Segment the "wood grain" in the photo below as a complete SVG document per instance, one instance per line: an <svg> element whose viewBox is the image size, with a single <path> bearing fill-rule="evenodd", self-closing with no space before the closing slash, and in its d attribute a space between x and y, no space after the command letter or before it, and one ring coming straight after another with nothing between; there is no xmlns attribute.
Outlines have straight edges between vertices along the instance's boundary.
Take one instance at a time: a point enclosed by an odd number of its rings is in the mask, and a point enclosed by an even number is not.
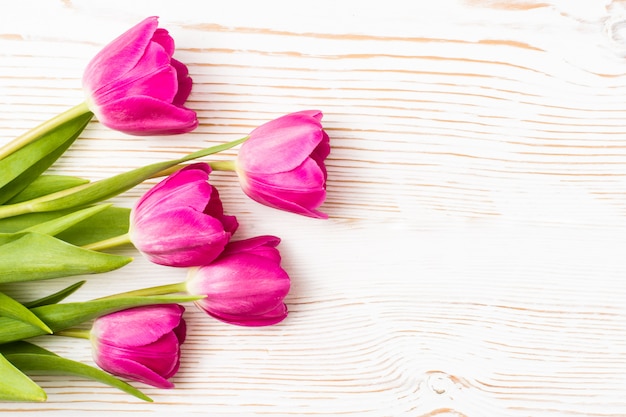
<svg viewBox="0 0 626 417"><path fill-rule="evenodd" d="M328 221L317 221L271 210L246 199L232 175L214 174L227 210L240 219L239 238L271 233L282 237L281 250L294 284L287 300L291 316L278 326L258 329L237 328L213 321L190 305L185 314L191 328L175 390L164 391L141 386L156 402L146 405L108 388L75 378L44 376L37 379L50 394L45 404L0 404L0 412L34 415L135 415L139 412L167 415L490 416L626 416L626 320L623 249L626 242L626 3L619 1L539 1L338 2L322 1L306 7L295 2L188 2L58 1L15 1L0 14L0 141L4 142L83 99L79 81L85 64L104 44L147 15L156 14L177 40L177 58L188 64L195 83L189 105L199 113L201 125L195 132L175 138L135 138L112 132L94 121L54 171L95 179L242 136L261 123L288 112L309 108L323 109L333 151L328 160ZM185 279L183 272L154 266L140 258L122 270L94 278L72 299L87 299L108 293ZM39 341L64 356L91 363L88 343L57 338ZM150 182L113 200L128 207L149 187ZM23 294L42 292L41 286L24 285ZM74 282L64 278L44 289Z"/></svg>

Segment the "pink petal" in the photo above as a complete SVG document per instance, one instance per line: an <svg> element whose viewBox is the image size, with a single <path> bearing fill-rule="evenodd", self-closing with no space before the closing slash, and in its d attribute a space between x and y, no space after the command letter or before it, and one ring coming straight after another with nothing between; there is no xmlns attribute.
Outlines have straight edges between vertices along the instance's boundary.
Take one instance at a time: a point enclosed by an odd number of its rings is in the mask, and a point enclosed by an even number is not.
<svg viewBox="0 0 626 417"><path fill-rule="evenodd" d="M272 207L311 217L324 218L328 216L316 210L326 200L326 191L323 187L313 190L307 190L303 191L295 190L289 190L259 182L252 178L247 178L245 182L242 182L242 189L249 197L258 202Z"/></svg>
<svg viewBox="0 0 626 417"><path fill-rule="evenodd" d="M223 225L220 220L188 207L182 207L166 211L161 211L152 214L149 221L143 222L139 220L130 230L132 243L150 260L155 263L172 266L186 267L199 265L213 261L223 250L230 238L231 233L224 231Z"/></svg>
<svg viewBox="0 0 626 417"><path fill-rule="evenodd" d="M189 72L187 66L180 62L172 58L170 63L172 67L176 70L177 76L178 90L175 97L173 99L172 104L179 106L183 106L190 94L192 89L193 83L192 78L189 77Z"/></svg>
<svg viewBox="0 0 626 417"><path fill-rule="evenodd" d="M92 94L92 100L98 106L103 106L109 102L121 99L128 96L139 96L143 95L171 103L178 90L178 84L176 71L170 64L170 58L164 50L162 46L156 43L150 43L146 48L145 53L134 68L117 81L102 86Z"/></svg>
<svg viewBox="0 0 626 417"><path fill-rule="evenodd" d="M324 179L324 183L327 179L327 170L325 164L325 160L330 153L330 147L329 136L324 132L322 141L320 143L314 150L310 156L318 165L322 172Z"/></svg>
<svg viewBox="0 0 626 417"><path fill-rule="evenodd" d="M312 191L324 188L325 184L324 174L317 163L311 158L306 158L299 166L289 171L269 174L248 173L247 179L251 179L257 182L279 190L303 192Z"/></svg>
<svg viewBox="0 0 626 417"><path fill-rule="evenodd" d="M205 163L197 163L188 166L176 172L160 182L141 197L136 204L132 212L133 221L137 221L143 217L150 216L152 211L160 211L166 209L172 209L184 206L190 207L198 211L203 212L212 193L212 187L208 184L208 179L211 169L209 165Z"/></svg>
<svg viewBox="0 0 626 417"><path fill-rule="evenodd" d="M238 157L238 164L245 172L275 173L289 171L300 165L313 151L324 138L322 126L319 120L304 113L293 113L273 120L258 127L250 133L250 138L242 144Z"/></svg>
<svg viewBox="0 0 626 417"><path fill-rule="evenodd" d="M94 337L105 340L113 340L119 346L134 347L152 343L171 331L179 325L185 308L176 304L166 304L132 308L107 315L95 320L92 330Z"/></svg>
<svg viewBox="0 0 626 417"><path fill-rule="evenodd" d="M263 235L243 240L235 241L229 243L229 248L224 253L224 255L230 255L245 252L253 251L260 247L277 247L281 241L278 237L270 235Z"/></svg>
<svg viewBox="0 0 626 417"><path fill-rule="evenodd" d="M191 131L198 126L197 116L194 111L169 104L151 97L143 96L123 98L107 104L100 107L97 116L100 122L106 126L132 135L164 135L186 133Z"/></svg>
<svg viewBox="0 0 626 417"><path fill-rule="evenodd" d="M154 33L151 40L157 43L162 46L165 51L170 58L174 54L175 48L175 44L174 40L167 30L163 28L157 28Z"/></svg>
<svg viewBox="0 0 626 417"><path fill-rule="evenodd" d="M217 319L224 322L235 325L255 327L272 325L282 321L288 316L288 307L283 303L281 303L272 310L259 315L251 316L240 316L221 313L215 313L207 311L208 314Z"/></svg>
<svg viewBox="0 0 626 417"><path fill-rule="evenodd" d="M292 113L290 114L299 115L305 115L314 118L319 121L321 121L323 117L323 112L319 110L302 110L304 111L300 111Z"/></svg>
<svg viewBox="0 0 626 417"><path fill-rule="evenodd" d="M128 71L134 67L143 55L145 48L149 43L158 26L158 18L153 16L147 18L111 42L96 55L89 63L84 71L83 80L83 84L86 90L90 93L104 85L112 83L125 75Z"/></svg>
<svg viewBox="0 0 626 417"><path fill-rule="evenodd" d="M167 389L175 387L173 386L175 385L157 373L145 366L130 359L118 358L113 361L102 363L96 358L94 358L97 364L103 369L115 375L128 378L140 382L159 388Z"/></svg>
<svg viewBox="0 0 626 417"><path fill-rule="evenodd" d="M327 219L328 215L316 209L322 204L317 202L323 201L325 198L326 192L322 190L317 195L313 197L312 202L313 204L302 205L294 202L290 199L285 199L279 196L270 194L262 194L256 191L248 193L246 193L249 197L258 202L265 205L293 213L302 215L314 218Z"/></svg>
<svg viewBox="0 0 626 417"><path fill-rule="evenodd" d="M208 297L197 302L207 310L217 314L242 315L260 315L272 310L289 293L290 283L288 274L274 261L263 257L245 253L240 253L235 256L222 257L205 268L201 267L195 272L195 276L187 284L188 290L193 294L204 294ZM236 277L232 272L236 270Z"/></svg>

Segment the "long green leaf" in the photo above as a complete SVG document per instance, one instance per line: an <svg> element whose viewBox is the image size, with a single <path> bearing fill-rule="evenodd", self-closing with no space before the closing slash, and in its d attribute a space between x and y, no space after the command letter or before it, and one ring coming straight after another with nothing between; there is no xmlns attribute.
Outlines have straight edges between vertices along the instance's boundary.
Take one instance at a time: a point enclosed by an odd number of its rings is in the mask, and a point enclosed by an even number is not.
<svg viewBox="0 0 626 417"><path fill-rule="evenodd" d="M49 279L75 275L101 273L117 269L131 262L133 258L83 249L48 235L31 232L0 235L0 283L19 282Z"/></svg>
<svg viewBox="0 0 626 417"><path fill-rule="evenodd" d="M0 345L0 354L6 356L11 354L22 353L43 354L47 354L54 355L56 354L46 349L32 343L24 341L19 341Z"/></svg>
<svg viewBox="0 0 626 417"><path fill-rule="evenodd" d="M129 229L129 225L130 209L121 207L111 206L107 208L57 234L57 238L77 246L83 246L94 242L98 242L127 233ZM64 216L71 215L77 209L67 209L58 211L38 213L30 213L8 218L0 219L0 234L5 233L15 233L39 224L56 220Z"/></svg>
<svg viewBox="0 0 626 417"><path fill-rule="evenodd" d="M33 199L56 192L64 190L84 184L89 183L89 180L82 178L73 176L61 175L43 174L38 177L29 184L18 194L4 204L12 204Z"/></svg>
<svg viewBox="0 0 626 417"><path fill-rule="evenodd" d="M83 302L52 304L30 309L55 332L67 329L106 314L134 307L157 304L180 303L195 301L201 298L196 296L174 295L165 295L161 296L154 296L111 298L95 300ZM46 334L41 330L17 320L5 317L0 317L0 344L17 341Z"/></svg>
<svg viewBox="0 0 626 417"><path fill-rule="evenodd" d="M33 308L45 305L54 304L60 302L72 294L85 284L86 280L82 280L67 287L59 291L47 296L28 302L24 302L23 305L28 308Z"/></svg>
<svg viewBox="0 0 626 417"><path fill-rule="evenodd" d="M103 371L85 364L55 355L30 353L16 353L7 355L6 359L23 372L29 373L34 371L38 371L47 374L76 375L100 382L107 385L111 386L147 402L153 402L150 398L137 389L115 377Z"/></svg>
<svg viewBox="0 0 626 417"><path fill-rule="evenodd" d="M54 236L61 232L102 211L111 206L111 204L100 204L76 211L56 219L34 225L20 231L23 232L34 232Z"/></svg>
<svg viewBox="0 0 626 417"><path fill-rule="evenodd" d="M103 241L110 238L126 234L129 230L130 218L130 209L126 208L112 206L79 223L56 235L56 237L77 246L83 246L91 243Z"/></svg>
<svg viewBox="0 0 626 417"><path fill-rule="evenodd" d="M23 305L17 301L0 291L0 316L12 318L33 326L37 327L47 333L52 333L52 330L33 313Z"/></svg>
<svg viewBox="0 0 626 417"><path fill-rule="evenodd" d="M198 151L178 159L155 163L139 168L105 179L48 195L31 200L9 205L0 206L0 218L15 216L31 212L42 212L60 210L83 206L108 199L136 186L152 176L166 169L191 160L216 153L233 147L245 141L247 137L242 139Z"/></svg>
<svg viewBox="0 0 626 417"><path fill-rule="evenodd" d="M0 160L0 204L10 200L51 166L70 146L84 129L93 116L92 112L75 117L44 134L39 138L4 158Z"/></svg>
<svg viewBox="0 0 626 417"><path fill-rule="evenodd" d="M152 401L151 399L130 385L98 369L79 362L63 358L56 354L33 343L22 341L0 345L0 354L4 355L7 359L23 372L42 371L47 374L69 374L88 378L111 386L117 388L138 398L147 401Z"/></svg>
<svg viewBox="0 0 626 417"><path fill-rule="evenodd" d="M33 401L42 402L48 398L44 390L23 373L8 360L4 356L0 354L0 401Z"/></svg>

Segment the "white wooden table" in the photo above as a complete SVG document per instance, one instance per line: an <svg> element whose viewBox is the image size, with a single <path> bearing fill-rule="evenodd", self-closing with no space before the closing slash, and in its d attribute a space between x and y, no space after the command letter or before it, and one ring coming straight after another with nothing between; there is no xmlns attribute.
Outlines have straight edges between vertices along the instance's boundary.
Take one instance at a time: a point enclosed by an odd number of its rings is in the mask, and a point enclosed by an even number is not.
<svg viewBox="0 0 626 417"><path fill-rule="evenodd" d="M109 41L148 15L156 15L177 40L177 58L188 64L195 83L189 105L199 113L200 127L192 133L171 138L140 138L121 135L93 122L70 151L54 168L55 172L97 179L245 135L257 125L285 113L310 108L322 109L331 145L326 222L269 209L246 199L233 175L213 174L227 209L241 222L240 238L270 233L282 237L281 251L294 285L287 299L291 314L281 325L265 328L242 328L219 323L188 305L189 336L174 390L160 390L136 384L156 401L150 405L95 382L48 375L36 379L50 394L47 404L0 403L0 412L19 416L129 415L286 416L626 416L626 2L595 0L498 0L255 2L84 0L47 1L23 0L0 3L0 142L4 142L83 99L79 80L87 61ZM93 276L71 301L185 279L182 271L155 266L138 256L132 264L110 274ZM62 355L92 364L87 341L47 337L42 344ZM128 207L153 183L148 183L112 200ZM61 288L77 279L63 279L23 289L32 292Z"/></svg>

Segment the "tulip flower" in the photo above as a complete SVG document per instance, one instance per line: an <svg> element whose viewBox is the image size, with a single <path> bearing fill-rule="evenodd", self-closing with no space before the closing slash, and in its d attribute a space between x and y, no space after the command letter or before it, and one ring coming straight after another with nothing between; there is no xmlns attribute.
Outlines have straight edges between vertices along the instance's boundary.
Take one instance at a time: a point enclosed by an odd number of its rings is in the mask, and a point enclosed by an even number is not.
<svg viewBox="0 0 626 417"><path fill-rule="evenodd" d="M194 163L176 172L158 184L140 198L131 211L129 233L130 240L138 250L154 263L170 266L185 267L208 264L220 255L238 226L235 216L224 215L223 207L217 189L207 182L211 168L207 163Z"/></svg>
<svg viewBox="0 0 626 417"><path fill-rule="evenodd" d="M307 216L327 219L327 215L317 210L326 198L326 185L327 173L324 161L330 152L329 137L321 126L322 112L314 110L292 113L266 123L254 129L239 150L235 168L243 191L251 198L268 206Z"/></svg>
<svg viewBox="0 0 626 417"><path fill-rule="evenodd" d="M218 259L211 263L197 268L190 269L185 288L189 294L207 296L194 302L207 313L217 319L228 323L245 326L265 326L281 322L288 314L287 308L283 301L290 288L290 278L280 265L281 258L277 247L281 239L273 236L261 236L254 238L230 243Z"/></svg>
<svg viewBox="0 0 626 417"><path fill-rule="evenodd" d="M87 96L87 105L101 123L113 129L134 135L164 135L190 132L197 127L198 121L195 112L183 106L191 91L192 83L186 66L172 57L174 50L174 40L165 29L159 27L157 17L149 17L127 31L102 49L90 62L84 71L83 80L83 88Z"/></svg>
<svg viewBox="0 0 626 417"><path fill-rule="evenodd" d="M178 371L180 364L181 347L186 335L186 326L183 317L184 307L176 304L137 307L103 316L95 320L91 330L91 338L93 349L93 358L97 365L111 374L137 381L161 388L171 388L175 386L168 380Z"/></svg>

